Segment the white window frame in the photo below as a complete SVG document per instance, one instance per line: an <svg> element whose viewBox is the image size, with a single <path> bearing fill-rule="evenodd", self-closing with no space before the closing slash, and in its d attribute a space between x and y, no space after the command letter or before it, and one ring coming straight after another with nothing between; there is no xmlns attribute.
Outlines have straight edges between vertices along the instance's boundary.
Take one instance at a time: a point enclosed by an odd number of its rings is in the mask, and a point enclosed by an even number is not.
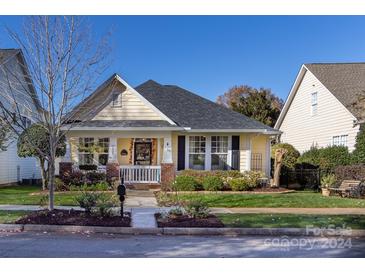
<svg viewBox="0 0 365 274"><path fill-rule="evenodd" d="M101 165L99 162L99 155L107 155L107 160L109 157L109 150L110 138L108 137L79 137L79 145L81 144L85 144L85 139L93 139L92 143L91 141L87 142L88 143L97 144L97 145L101 143L106 143L107 145L103 147L107 150L107 152L103 151L104 152L96 152L78 151L78 160L79 164L83 165L86 163L81 163L80 155L86 155L90 154L93 156L91 165L92 164L93 165L104 166L106 165ZM108 142L102 142L100 141L104 139L108 139Z"/></svg>
<svg viewBox="0 0 365 274"><path fill-rule="evenodd" d="M343 146L348 147L348 135L346 134L342 134L344 135L338 135L332 136L332 146Z"/></svg>
<svg viewBox="0 0 365 274"><path fill-rule="evenodd" d="M187 136L188 147L188 151L187 158L188 166L187 164L188 169L192 169L190 167L190 156L193 155L204 155L204 168L201 170L206 170L207 166L207 142L208 144L207 136L203 135L189 135L191 136ZM203 150L203 146L201 145L204 142L204 152L200 151L200 152L191 151L190 148L191 148L190 144L191 142L196 143L200 143L200 145L197 147L194 148L199 148L199 150ZM192 138L199 138L199 140L192 140L194 141L189 140Z"/></svg>
<svg viewBox="0 0 365 274"><path fill-rule="evenodd" d="M192 136L203 136L206 138L205 151L205 169L203 170L211 170L211 154L212 156L211 149L211 137L214 136L228 136L228 146L227 161L227 165L230 167L232 163L232 150L231 146L232 142L232 135L230 134L224 134L214 133L210 134L202 133L197 133L195 134L189 134L185 135L185 169L189 169L189 150L190 152L189 137Z"/></svg>
<svg viewBox="0 0 365 274"><path fill-rule="evenodd" d="M318 111L318 92L312 92L311 95L311 115L313 116L317 115Z"/></svg>
<svg viewBox="0 0 365 274"><path fill-rule="evenodd" d="M122 107L122 94L118 91L113 91L112 94L112 101L111 103L113 108L116 107Z"/></svg>
<svg viewBox="0 0 365 274"><path fill-rule="evenodd" d="M92 155L92 159L93 159L91 164L95 164L95 156L92 152L84 151L80 151L80 148L78 151L78 161L79 165L90 165L81 161L81 155ZM93 137L79 137L79 146L81 145L85 146L86 143L88 144L91 143L91 144L95 144L95 138ZM89 139L87 143L86 141L85 143L85 139ZM92 141L89 140L93 139L92 140Z"/></svg>
<svg viewBox="0 0 365 274"><path fill-rule="evenodd" d="M226 164L228 167L229 170L230 164L228 164L229 158L229 151L230 149L229 138L230 140L229 136L225 135L212 135L211 138L211 151L210 149L211 159L210 161L211 165L211 170L212 168L212 161L213 155L215 155L222 156L220 155L226 156ZM218 138L216 139L218 140L214 141L216 144L216 148L220 148L221 149L220 145L221 145L224 143L228 144L227 145L226 150L225 152L219 151L213 151L214 149L213 143L213 138ZM221 140L224 139L226 138L226 143L225 140ZM218 147L217 144L220 144ZM225 148L224 145L223 148Z"/></svg>

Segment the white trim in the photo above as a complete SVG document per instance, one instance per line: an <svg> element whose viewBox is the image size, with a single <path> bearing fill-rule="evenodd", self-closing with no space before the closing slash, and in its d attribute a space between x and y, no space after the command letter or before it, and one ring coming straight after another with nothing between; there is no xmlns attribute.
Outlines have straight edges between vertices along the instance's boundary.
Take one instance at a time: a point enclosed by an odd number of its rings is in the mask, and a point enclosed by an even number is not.
<svg viewBox="0 0 365 274"><path fill-rule="evenodd" d="M101 131L105 131L109 130L114 131L181 131L184 129L180 127L80 127L74 126L76 127L68 126L63 126L62 129L63 130L73 131L78 130L86 130Z"/></svg>
<svg viewBox="0 0 365 274"><path fill-rule="evenodd" d="M280 131L263 129L190 129L192 130L187 130L188 132L197 133L224 133L228 134L241 133L261 133L265 135L277 135L282 133Z"/></svg>
<svg viewBox="0 0 365 274"><path fill-rule="evenodd" d="M232 135L229 135L228 138L228 148L227 159L228 157L227 162L227 164L231 169L232 165Z"/></svg>
<svg viewBox="0 0 365 274"><path fill-rule="evenodd" d="M119 81L129 89L146 104L158 114L172 125L176 125L176 123L174 122L157 108L150 102L137 91L133 88L126 82L117 74L116 73L115 78Z"/></svg>
<svg viewBox="0 0 365 274"><path fill-rule="evenodd" d="M266 168L265 172L267 177L270 178L271 164L271 141L269 137L266 142Z"/></svg>
<svg viewBox="0 0 365 274"><path fill-rule="evenodd" d="M207 135L206 137L205 135L206 140L205 149L205 170L211 170L211 135Z"/></svg>
<svg viewBox="0 0 365 274"><path fill-rule="evenodd" d="M246 171L250 171L251 169L251 164L252 148L252 138L251 136L247 136L247 138L245 138L246 161Z"/></svg>
<svg viewBox="0 0 365 274"><path fill-rule="evenodd" d="M290 105L294 98L296 94L301 82L304 77L305 73L308 72L329 92L333 97L338 102L344 107L349 114L353 117L354 121L358 120L347 108L343 103L338 100L336 96L334 96L332 92L318 79L314 73L312 73L303 63L289 94L287 98L283 108L274 127L275 129L279 129L286 115L286 114L290 107Z"/></svg>

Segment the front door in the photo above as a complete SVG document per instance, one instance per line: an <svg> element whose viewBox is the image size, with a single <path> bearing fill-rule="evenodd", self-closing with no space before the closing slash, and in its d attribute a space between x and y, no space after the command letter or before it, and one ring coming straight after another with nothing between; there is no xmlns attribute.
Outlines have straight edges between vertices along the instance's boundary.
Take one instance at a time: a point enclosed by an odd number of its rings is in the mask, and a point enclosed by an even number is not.
<svg viewBox="0 0 365 274"><path fill-rule="evenodd" d="M134 147L134 165L151 165L152 157L152 144L149 142L135 142Z"/></svg>

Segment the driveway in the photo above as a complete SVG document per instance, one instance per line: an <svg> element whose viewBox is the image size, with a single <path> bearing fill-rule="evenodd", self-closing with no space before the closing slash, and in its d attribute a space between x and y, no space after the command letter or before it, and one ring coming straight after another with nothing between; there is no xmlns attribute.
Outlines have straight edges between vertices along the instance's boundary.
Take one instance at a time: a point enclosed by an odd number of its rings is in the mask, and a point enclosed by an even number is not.
<svg viewBox="0 0 365 274"><path fill-rule="evenodd" d="M353 238L345 245L341 239L333 238L287 237L228 237L212 236L208 237L190 236L133 236L93 234L67 234L45 233L0 233L0 257L317 257L365 257L365 238Z"/></svg>

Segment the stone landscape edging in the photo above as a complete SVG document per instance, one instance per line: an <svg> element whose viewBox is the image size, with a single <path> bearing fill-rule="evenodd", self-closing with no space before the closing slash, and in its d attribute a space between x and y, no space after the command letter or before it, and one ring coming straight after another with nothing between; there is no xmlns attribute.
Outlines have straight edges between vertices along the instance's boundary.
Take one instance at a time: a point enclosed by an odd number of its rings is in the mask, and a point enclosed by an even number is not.
<svg viewBox="0 0 365 274"><path fill-rule="evenodd" d="M227 228L198 228L190 227L186 228L178 227L152 228L115 227L87 226L55 225L11 224L0 224L0 231L9 232L55 232L78 233L102 233L113 234L136 235L172 235L209 236L260 236L320 236L331 237L340 236L341 230L334 233L333 229L322 229L320 234L316 235L314 231L308 231L304 228ZM365 230L361 229L351 230L351 235L346 236L361 237L365 237Z"/></svg>

